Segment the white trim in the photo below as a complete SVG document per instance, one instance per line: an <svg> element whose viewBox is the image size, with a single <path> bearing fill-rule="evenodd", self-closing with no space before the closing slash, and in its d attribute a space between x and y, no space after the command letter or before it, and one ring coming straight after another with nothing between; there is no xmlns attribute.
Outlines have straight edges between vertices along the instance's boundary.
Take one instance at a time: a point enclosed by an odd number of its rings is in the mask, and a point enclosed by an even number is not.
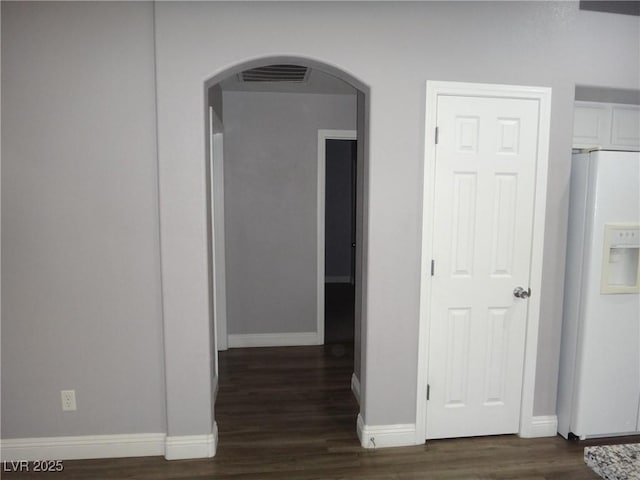
<svg viewBox="0 0 640 480"><path fill-rule="evenodd" d="M69 460L86 459L155 456L164 456L168 460L195 458L208 458L215 455L217 443L217 426L214 424L214 432L210 434L183 436L168 436L163 433L73 436L8 439L2 439L0 443L1 461Z"/></svg>
<svg viewBox="0 0 640 480"><path fill-rule="evenodd" d="M529 284L533 292L528 302L527 323L519 433L523 437L531 432L534 419L533 411L536 365L538 350L538 331L541 300L545 218L550 121L551 89L542 87L527 87L519 86L427 81L426 92L425 147L421 272L418 358L415 444L422 444L426 437L426 390L428 366L427 352L429 339L429 300L431 292L430 261L432 257L432 245L430 241L433 235L433 207L435 164L435 146L433 139L436 123L437 96L442 95L477 96L529 99L536 99L539 103L539 128L533 224L530 279Z"/></svg>
<svg viewBox="0 0 640 480"><path fill-rule="evenodd" d="M326 139L357 140L357 131L353 130L342 130L318 129L317 190L317 332L319 344L324 344L324 316L325 312L324 308L325 296L324 288L325 276L325 217L326 163Z"/></svg>
<svg viewBox="0 0 640 480"><path fill-rule="evenodd" d="M7 439L1 439L0 444L1 457L3 461L61 460L107 458L153 456L160 456L165 454L165 445L166 435L162 433L141 434L103 435Z"/></svg>
<svg viewBox="0 0 640 480"><path fill-rule="evenodd" d="M365 425L362 416L359 414L357 418L357 434L363 448L374 448L393 447L414 445L414 441L416 434L416 424L404 424L382 425L371 426ZM421 443L425 443L423 438Z"/></svg>
<svg viewBox="0 0 640 480"><path fill-rule="evenodd" d="M351 390L359 405L360 403L360 382L355 372L352 373L351 382Z"/></svg>
<svg viewBox="0 0 640 480"><path fill-rule="evenodd" d="M529 424L522 428L519 434L520 437L525 438L553 437L558 434L558 420L556 415L550 415L546 416L539 416L531 417Z"/></svg>
<svg viewBox="0 0 640 480"><path fill-rule="evenodd" d="M224 140L223 133L213 131L214 118L215 114L213 107L209 107L210 151L210 174L211 194L210 203L212 242L211 250L212 260L212 278L213 314L216 348L216 352L220 350L224 351L228 348L227 329L226 283L225 237L224 224ZM216 375L218 366L216 361Z"/></svg>
<svg viewBox="0 0 640 480"><path fill-rule="evenodd" d="M325 283L351 283L352 281L352 277L350 276L325 276Z"/></svg>
<svg viewBox="0 0 640 480"><path fill-rule="evenodd" d="M262 334L232 334L228 336L228 348L259 347L299 346L310 345L319 345L323 343L319 337L318 332L301 332L297 333L284 333Z"/></svg>
<svg viewBox="0 0 640 480"><path fill-rule="evenodd" d="M214 423L214 430L212 434L176 436L167 436L166 441L165 458L168 460L193 459L198 458L209 458L215 456L218 438L217 425Z"/></svg>

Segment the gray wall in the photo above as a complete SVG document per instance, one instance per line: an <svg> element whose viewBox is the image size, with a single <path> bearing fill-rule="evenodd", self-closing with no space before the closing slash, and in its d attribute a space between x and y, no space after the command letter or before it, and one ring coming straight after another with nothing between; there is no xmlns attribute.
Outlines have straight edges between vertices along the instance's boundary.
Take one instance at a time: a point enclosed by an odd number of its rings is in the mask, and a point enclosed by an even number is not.
<svg viewBox="0 0 640 480"><path fill-rule="evenodd" d="M357 166L356 175L356 223L355 276L354 341L354 371L361 385L361 392L365 380L361 374L361 365L367 352L362 350L362 339L367 337L363 319L366 315L366 301L365 296L367 279L363 267L366 263L366 253L368 247L364 233L368 228L368 174L369 170L368 153L369 111L368 98L363 91L357 91L357 157L356 162ZM360 403L363 409L365 399L361 394Z"/></svg>
<svg viewBox="0 0 640 480"><path fill-rule="evenodd" d="M206 245L192 242L184 231L199 235L204 199L196 166L202 157L201 81L243 62L268 56L287 54L323 61L352 74L370 87L370 105L367 244L363 253L367 260L363 334L367 362L362 364L363 416L367 425L413 423L415 414L418 316L419 302L425 83L427 79L547 86L553 87L548 193L543 272L543 285L535 400L535 414L553 414L555 406L566 236L567 196L575 83L637 90L640 79L639 56L636 48L640 27L637 17L580 11L576 2L523 2L501 3L426 2L386 3L340 2L329 5L316 3L231 3L157 3L156 8L156 34L158 59L160 162L162 189L168 193L166 209L161 208L162 224L180 223L181 229L163 229L163 258L170 262L173 279L163 291L176 299L169 323L188 322L194 330L207 327L200 304L177 297L182 288L201 290L197 262L206 256ZM187 257L181 253L187 245L193 247ZM189 191L189 198L181 198L180 192Z"/></svg>
<svg viewBox="0 0 640 480"><path fill-rule="evenodd" d="M425 83L427 79L539 85L553 87L548 201L535 410L538 415L555 413L573 104L575 84L637 90L640 84L639 23L636 17L580 11L576 2L498 2L314 3L156 3L113 3L2 3L2 435L8 437L165 431L192 434L211 432L211 368L205 170L204 81L244 61L285 54L310 58L347 71L370 87L368 135L369 164L365 172L365 218L362 256L365 260L362 338L362 412L367 425L414 422L420 265ZM160 295L154 154L153 18L155 22L163 306L166 364L167 426L164 421ZM62 416L59 394L61 388L77 389L79 411Z"/></svg>
<svg viewBox="0 0 640 480"><path fill-rule="evenodd" d="M356 129L356 95L336 95L236 92L224 92L225 166L225 229L227 288L227 313L229 334L316 332L317 260L317 145L318 129Z"/></svg>
<svg viewBox="0 0 640 480"><path fill-rule="evenodd" d="M2 288L2 438L166 431L164 395L155 133L152 5L148 4L94 3L2 3ZM76 389L78 411L61 412L61 389Z"/></svg>
<svg viewBox="0 0 640 480"><path fill-rule="evenodd" d="M326 147L325 229L325 277L331 280L336 278L343 282L348 281L352 273L352 260L353 252L352 244L355 240L353 233L353 226L355 219L353 214L354 200L354 181L352 169L355 163L356 142L348 140L327 140Z"/></svg>
<svg viewBox="0 0 640 480"><path fill-rule="evenodd" d="M1 365L2 337L2 331L1 326L2 320L2 308L1 304L2 296L2 275L0 274L0 363ZM2 32L2 2L0 2L0 80L2 77L2 50L1 46ZM2 190L1 186L2 184L1 180L2 146L2 136L0 133L0 219L1 221ZM2 124L2 95L1 93L2 89L0 85L0 127ZM2 240L2 223L0 220L0 250L1 252ZM2 256L0 253L0 272L2 271ZM2 437L1 418L0 420L0 438ZM2 401L1 396L1 383L0 386L0 406ZM2 415L0 410L0 417Z"/></svg>
<svg viewBox="0 0 640 480"><path fill-rule="evenodd" d="M221 302L214 302L213 288L223 291L224 281L214 284L214 266L220 277L224 279L224 231L223 199L224 191L218 191L213 184L212 180L217 173L218 164L212 156L212 139L210 135L206 135L206 150L207 154L205 168L206 172L207 198L214 199L206 204L207 220L207 234L209 239L214 239L207 244L208 251L207 274L208 284L211 288L212 293L209 297L209 317L211 326L209 352L211 364L211 370L215 379L211 382L212 396L216 396L218 384L218 359L216 347L226 349L226 343L222 343L220 329L213 328L215 322L213 321L216 307L220 313ZM207 89L207 106L213 110L210 117L208 109L205 113L211 133L223 133L223 125L222 92L220 87L217 85ZM223 227L213 225L214 216ZM213 403L211 409L211 415L213 419ZM219 298L219 292L216 292L217 298ZM215 208L216 214L211 207Z"/></svg>
<svg viewBox="0 0 640 480"><path fill-rule="evenodd" d="M583 86L577 85L575 91L575 100L585 101L604 102L628 104L640 104L640 90L633 90L617 89L597 87Z"/></svg>
<svg viewBox="0 0 640 480"><path fill-rule="evenodd" d="M219 85L215 85L207 89L208 106L212 107L214 112L213 123L213 132L218 133L223 132L223 101L222 90Z"/></svg>

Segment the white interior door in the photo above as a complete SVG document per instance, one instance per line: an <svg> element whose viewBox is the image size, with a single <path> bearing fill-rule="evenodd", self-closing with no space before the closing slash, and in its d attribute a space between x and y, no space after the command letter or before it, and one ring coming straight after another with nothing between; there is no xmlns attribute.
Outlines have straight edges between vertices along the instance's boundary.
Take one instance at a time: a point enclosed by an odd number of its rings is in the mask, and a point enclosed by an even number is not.
<svg viewBox="0 0 640 480"><path fill-rule="evenodd" d="M429 392L426 414L426 439L514 433L519 431L527 312L527 293L530 276L538 131L539 102L529 99L439 95L437 102L438 142L436 146L433 231L433 272L429 313L430 321L427 380ZM525 298L514 296L514 289L523 287Z"/></svg>

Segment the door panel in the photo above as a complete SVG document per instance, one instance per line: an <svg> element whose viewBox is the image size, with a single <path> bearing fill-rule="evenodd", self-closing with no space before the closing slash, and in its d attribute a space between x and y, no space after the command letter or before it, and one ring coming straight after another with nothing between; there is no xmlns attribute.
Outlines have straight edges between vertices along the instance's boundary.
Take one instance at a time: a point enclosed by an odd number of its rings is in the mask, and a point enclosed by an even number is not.
<svg viewBox="0 0 640 480"><path fill-rule="evenodd" d="M426 437L436 438L513 433L518 432L523 368L527 300L513 297L514 288L521 285L527 291L530 267L538 127L538 102L534 100L474 97L439 96L437 106L438 143L436 148L434 236L433 241L435 268L431 293L428 379L430 398L427 404Z"/></svg>

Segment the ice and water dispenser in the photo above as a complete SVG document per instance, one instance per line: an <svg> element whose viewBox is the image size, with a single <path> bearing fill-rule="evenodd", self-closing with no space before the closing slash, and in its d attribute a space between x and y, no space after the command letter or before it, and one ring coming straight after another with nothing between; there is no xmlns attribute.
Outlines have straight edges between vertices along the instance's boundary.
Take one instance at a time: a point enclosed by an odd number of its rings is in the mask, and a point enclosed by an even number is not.
<svg viewBox="0 0 640 480"><path fill-rule="evenodd" d="M605 230L601 285L601 294L607 294L640 293L640 224L605 224Z"/></svg>

